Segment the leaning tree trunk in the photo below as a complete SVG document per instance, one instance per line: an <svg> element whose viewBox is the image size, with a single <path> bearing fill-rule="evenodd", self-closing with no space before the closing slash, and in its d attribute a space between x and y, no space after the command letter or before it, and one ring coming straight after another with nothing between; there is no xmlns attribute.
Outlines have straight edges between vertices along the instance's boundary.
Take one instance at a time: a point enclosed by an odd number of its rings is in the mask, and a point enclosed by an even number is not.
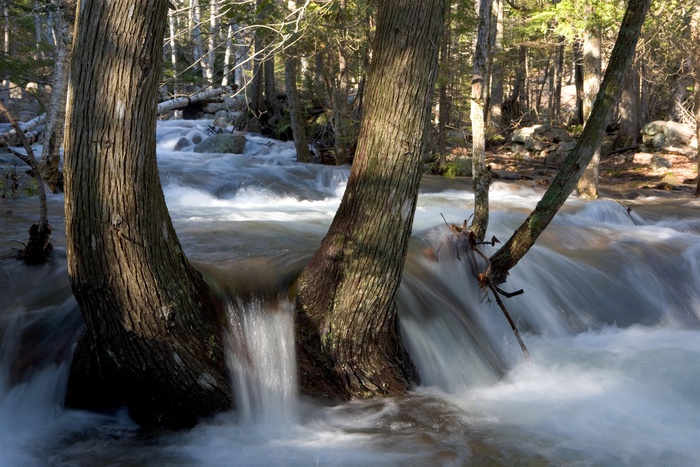
<svg viewBox="0 0 700 467"><path fill-rule="evenodd" d="M643 22L652 0L629 0L616 42L614 46L604 79L587 123L574 148L567 157L552 183L538 203L535 209L509 239L490 259L491 270L486 279L494 284L500 284L506 280L508 273L534 244L537 238L549 224L575 187L579 178L588 164L596 148L600 146L604 132L611 118L613 108L620 94L623 78L629 69Z"/></svg>
<svg viewBox="0 0 700 467"><path fill-rule="evenodd" d="M590 118L592 107L600 88L601 70L601 32L599 26L593 26L586 33L583 46L583 71L584 75L583 88L583 115L586 126ZM577 187L579 196L589 199L594 199L598 197L599 172L600 154L601 150L599 145L595 149L591 159L586 169L580 178ZM589 15L593 16L593 7L587 7Z"/></svg>
<svg viewBox="0 0 700 467"><path fill-rule="evenodd" d="M231 406L231 394L222 345L222 306L183 253L167 210L156 164L155 122L162 46L169 0L135 2L128 0L104 0L97 2L83 0L79 4L67 121L65 174L66 234L68 266L72 289L86 322L85 332L79 343L72 366L67 401L70 406L95 407L106 404L126 404L136 422L172 426L190 426L199 418Z"/></svg>
<svg viewBox="0 0 700 467"><path fill-rule="evenodd" d="M364 110L356 155L344 197L326 236L298 282L296 334L301 383L304 391L342 398L351 398L404 393L410 386L410 376L398 325L396 300L414 214L422 165L421 157L435 79L438 51L443 24L444 0L417 2L410 0L386 0L380 3L373 52L373 63L368 77Z"/></svg>

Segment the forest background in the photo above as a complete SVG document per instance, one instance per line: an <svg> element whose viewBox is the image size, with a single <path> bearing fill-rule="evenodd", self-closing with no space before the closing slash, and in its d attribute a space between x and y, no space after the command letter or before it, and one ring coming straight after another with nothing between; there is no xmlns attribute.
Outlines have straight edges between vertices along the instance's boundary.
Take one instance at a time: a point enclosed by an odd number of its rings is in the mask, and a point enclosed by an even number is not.
<svg viewBox="0 0 700 467"><path fill-rule="evenodd" d="M221 88L219 96L164 113L160 117L213 118L219 127L259 132L282 139L305 137L298 145L300 160L336 164L353 161L376 18L376 3L368 1L272 1L172 0L163 47L161 101ZM476 72L483 74L484 130L488 162L495 178L528 180L546 185L575 143L594 101L624 10L625 2L565 0L556 2L495 0L491 3L482 71L476 68L474 51L479 20L477 3L461 0L448 2L445 33L440 47L439 68L432 106L431 126L424 158L426 171L451 176L471 175L474 126L471 116L472 84ZM596 198L599 178L603 184L691 191L696 178L698 90L698 2L655 1L648 13L632 66L623 83L623 91L602 146L592 164L600 169L582 178L591 188L578 187L582 195ZM22 123L30 142L45 139L41 161L43 175L51 190L61 190L61 176L58 170L75 4L69 0L4 0L1 5L3 30L0 99ZM2 172L2 194L8 197L22 185L27 192L36 192L36 183L14 167L19 162L8 157L13 169ZM19 141L2 133L0 146L20 146ZM680 123L649 126L654 121Z"/></svg>

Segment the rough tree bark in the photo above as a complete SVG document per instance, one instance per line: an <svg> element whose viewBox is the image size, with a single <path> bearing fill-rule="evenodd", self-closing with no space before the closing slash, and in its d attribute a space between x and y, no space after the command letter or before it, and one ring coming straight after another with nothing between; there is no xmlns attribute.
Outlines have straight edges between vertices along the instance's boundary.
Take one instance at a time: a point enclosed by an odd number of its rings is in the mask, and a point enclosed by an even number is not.
<svg viewBox="0 0 700 467"><path fill-rule="evenodd" d="M472 90L471 98L470 115L472 126L472 135L473 169L474 213L470 229L477 241L483 241L487 231L489 216L489 187L491 180L491 175L486 165L485 152L486 139L485 130L485 94L488 90L488 77L486 67L489 55L488 47L492 0L480 0L478 7L478 26L473 63Z"/></svg>
<svg viewBox="0 0 700 467"><path fill-rule="evenodd" d="M493 64L491 72L491 81L489 105L489 120L487 124L492 125L499 132L503 130L502 108L504 91L503 86L504 75L505 69L502 56L504 48L503 44L504 34L504 0L494 0L492 7L496 14L492 14L492 19L495 23L491 29L495 31L495 35L491 55L493 60Z"/></svg>
<svg viewBox="0 0 700 467"><path fill-rule="evenodd" d="M87 324L72 363L67 400L70 406L97 407L107 404L126 404L136 422L180 427L194 424L198 418L231 407L231 393L222 344L222 305L185 257L168 214L156 166L155 137L156 109L163 39L169 1L83 0L79 2L67 120L65 174L66 239L68 267L72 289Z"/></svg>
<svg viewBox="0 0 700 467"><path fill-rule="evenodd" d="M641 125L640 80L639 74L634 64L625 76L619 104L619 131L611 149L616 150L624 148L634 147L638 144L640 135Z"/></svg>
<svg viewBox="0 0 700 467"><path fill-rule="evenodd" d="M444 0L417 2L410 0L384 0L379 6L372 64L368 77L363 114L356 155L346 190L336 215L320 247L298 281L296 333L301 385L304 391L344 399L404 393L410 387L410 374L398 326L396 298L415 209L422 164L421 158L430 111L431 94L434 86L439 45L443 26Z"/></svg>
<svg viewBox="0 0 700 467"><path fill-rule="evenodd" d="M652 0L629 0L616 42L614 46L604 79L592 110L591 115L575 147L567 157L563 165L535 209L502 247L490 258L491 270L486 279L495 284L500 284L506 280L508 273L534 244L537 238L549 224L575 187L578 180L600 142L611 117L612 111L621 91L623 78L629 69L643 22Z"/></svg>
<svg viewBox="0 0 700 467"><path fill-rule="evenodd" d="M583 112L584 124L588 124L594 102L600 89L601 71L602 62L601 57L601 31L594 18L595 14L592 6L586 6L587 14L591 22L585 36L583 46ZM598 197L600 150L600 144L594 151L589 163L579 180L577 187L577 191L580 197L588 199L594 199Z"/></svg>

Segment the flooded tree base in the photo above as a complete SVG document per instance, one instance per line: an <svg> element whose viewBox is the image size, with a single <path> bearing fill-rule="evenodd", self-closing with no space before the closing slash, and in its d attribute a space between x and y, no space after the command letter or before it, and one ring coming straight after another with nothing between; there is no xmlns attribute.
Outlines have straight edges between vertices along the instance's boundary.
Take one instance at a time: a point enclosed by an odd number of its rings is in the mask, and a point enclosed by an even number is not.
<svg viewBox="0 0 700 467"><path fill-rule="evenodd" d="M52 229L49 224L45 224L42 228L40 223L34 223L29 230L29 239L23 250L18 251L16 258L22 260L29 264L40 264L45 262L52 257L53 247L51 243L51 235Z"/></svg>

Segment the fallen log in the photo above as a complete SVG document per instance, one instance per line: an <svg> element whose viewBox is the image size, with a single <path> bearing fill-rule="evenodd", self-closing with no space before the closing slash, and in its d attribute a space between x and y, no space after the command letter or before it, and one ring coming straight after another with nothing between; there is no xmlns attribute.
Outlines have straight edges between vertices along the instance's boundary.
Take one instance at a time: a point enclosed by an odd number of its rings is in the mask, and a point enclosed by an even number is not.
<svg viewBox="0 0 700 467"><path fill-rule="evenodd" d="M221 95L233 92L233 87L223 87L204 91L188 96L183 96L159 103L158 105L157 112L159 115L168 111L178 109L197 102L206 101L221 96Z"/></svg>
<svg viewBox="0 0 700 467"><path fill-rule="evenodd" d="M21 139L16 130L14 128L4 133L0 134L0 147L13 147L22 145ZM23 133L28 136L40 125L44 124L46 120L46 114L44 113L26 122L18 123L18 124ZM35 136L39 136L43 132L37 131ZM30 141L30 145L34 142Z"/></svg>

